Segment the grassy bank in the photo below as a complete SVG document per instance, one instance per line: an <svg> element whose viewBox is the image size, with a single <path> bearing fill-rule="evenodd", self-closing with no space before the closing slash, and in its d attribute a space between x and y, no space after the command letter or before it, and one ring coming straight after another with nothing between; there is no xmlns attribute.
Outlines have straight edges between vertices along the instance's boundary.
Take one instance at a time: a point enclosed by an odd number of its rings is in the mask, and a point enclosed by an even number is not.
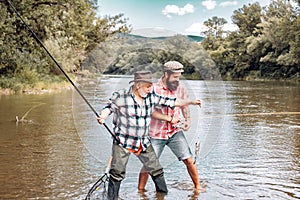
<svg viewBox="0 0 300 200"><path fill-rule="evenodd" d="M3 77L0 78L0 95L23 94L41 94L48 93L59 92L63 90L69 90L74 88L71 84L63 75L59 76L55 76L46 76L39 80L37 79L31 80L33 79L15 78L16 77L11 78ZM275 79L277 80L266 78L262 78L252 74L244 78L236 80L237 79L228 78L224 77L222 81L279 81L299 83L300 81L299 77L295 75L293 79ZM91 73L86 70L83 71L79 71L75 74L71 74L70 77L74 83L81 80L85 78L94 78L100 75ZM195 80L199 80L199 77L185 76L186 79Z"/></svg>
<svg viewBox="0 0 300 200"><path fill-rule="evenodd" d="M64 77L60 76L51 76L47 77L42 78L44 79L37 80L33 82L29 82L25 80L16 78L11 78L1 77L0 82L0 95L22 94L42 94L47 93L58 92L62 90L67 90L72 88L72 86Z"/></svg>

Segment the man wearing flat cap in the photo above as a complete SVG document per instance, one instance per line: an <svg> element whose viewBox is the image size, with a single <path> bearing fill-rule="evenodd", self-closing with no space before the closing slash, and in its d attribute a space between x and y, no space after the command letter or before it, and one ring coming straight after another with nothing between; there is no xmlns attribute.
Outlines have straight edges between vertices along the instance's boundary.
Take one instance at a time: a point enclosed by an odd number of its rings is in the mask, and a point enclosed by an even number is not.
<svg viewBox="0 0 300 200"><path fill-rule="evenodd" d="M111 168L109 172L110 176L108 188L108 199L117 199L119 194L119 190L121 182L125 177L126 167L130 154L133 153L137 156L153 180L157 191L166 194L168 192L163 173L163 169L158 160L151 144L149 136L149 127L154 106L166 106L172 108L176 106L197 105L201 106L201 100L183 100L161 96L156 94L153 90L153 84L152 73L149 71L139 71L134 74L134 79L128 83L134 83L127 89L123 89L113 93L106 106L101 110L100 115L97 119L100 124L104 123L106 118L112 113L114 113L113 120L113 132L116 138L113 143L112 150L112 159Z"/></svg>
<svg viewBox="0 0 300 200"><path fill-rule="evenodd" d="M150 125L150 129L149 134L153 148L156 153L158 158L160 157L165 147L168 146L177 158L185 164L188 172L193 182L195 188L197 192L203 191L199 181L197 167L192 156L192 154L187 141L183 132L188 130L190 126L190 112L188 106L176 107L175 108L156 106ZM154 91L156 94L172 98L188 99L188 94L186 88L180 85L179 82L182 72L184 72L182 63L176 61L169 61L164 64L163 69L163 75L154 86ZM144 190L148 179L148 174L146 169L142 167L139 177L139 181L138 190ZM185 120L181 128L180 115L181 111Z"/></svg>

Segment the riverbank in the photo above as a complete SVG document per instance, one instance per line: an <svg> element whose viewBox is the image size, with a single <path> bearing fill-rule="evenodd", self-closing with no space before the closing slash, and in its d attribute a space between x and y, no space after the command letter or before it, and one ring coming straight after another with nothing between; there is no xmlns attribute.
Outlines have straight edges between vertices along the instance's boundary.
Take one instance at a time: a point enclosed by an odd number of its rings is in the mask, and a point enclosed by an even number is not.
<svg viewBox="0 0 300 200"><path fill-rule="evenodd" d="M3 79L1 84L0 85L0 95L6 95L23 94L27 95L28 94L38 94L55 93L68 90L72 90L73 88L72 84L63 76L50 76L42 80L40 80L34 83L25 83L22 81L18 81L18 79ZM69 77L74 83L75 84L83 79L88 78L92 78L95 76L86 70L82 70L84 71L79 71L75 73L70 74ZM6 87L5 88L1 87L1 85L5 85Z"/></svg>
<svg viewBox="0 0 300 200"><path fill-rule="evenodd" d="M73 87L69 81L65 80L56 81L50 82L49 81L45 82L41 81L37 83L32 86L32 84L26 84L16 83L12 85L12 88L1 88L0 86L0 95L29 94L37 94L54 93L73 89ZM99 77L99 74L93 74L85 70L83 71L79 71L72 75L72 78L75 83L78 82L83 82L87 83L91 81L88 81L95 78L95 77ZM291 83L296 83L296 84L300 82L299 78L295 78L291 80L278 80L266 79L249 76L247 78L238 80L225 80L225 79L222 81L252 81L256 82L267 81L275 81ZM124 77L129 75L112 75L104 74L101 76L106 77Z"/></svg>
<svg viewBox="0 0 300 200"><path fill-rule="evenodd" d="M35 86L37 87L32 87L28 85L24 85L19 89L18 90L14 88L15 89L9 88L0 88L0 95L6 95L25 94L25 95L32 94L42 94L59 92L72 89L72 85L68 82L65 81L58 83L40 83Z"/></svg>

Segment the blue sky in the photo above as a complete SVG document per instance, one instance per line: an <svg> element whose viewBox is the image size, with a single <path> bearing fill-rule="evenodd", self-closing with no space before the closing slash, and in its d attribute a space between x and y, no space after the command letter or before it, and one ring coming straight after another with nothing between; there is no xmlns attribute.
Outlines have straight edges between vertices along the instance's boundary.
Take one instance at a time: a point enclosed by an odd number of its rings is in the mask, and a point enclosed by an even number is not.
<svg viewBox="0 0 300 200"><path fill-rule="evenodd" d="M129 18L128 23L132 25L133 33L138 33L145 29L153 29L159 31L161 29L169 30L172 32L187 35L187 34L194 35L200 35L201 30L204 30L203 22L214 16L223 17L229 22L225 29L230 30L234 30L235 28L231 23L231 17L234 11L246 4L256 2L256 0L98 0L99 4L98 14L101 16L110 15L115 15L121 13L123 13L126 18ZM271 0L259 0L260 5L264 6L269 4Z"/></svg>

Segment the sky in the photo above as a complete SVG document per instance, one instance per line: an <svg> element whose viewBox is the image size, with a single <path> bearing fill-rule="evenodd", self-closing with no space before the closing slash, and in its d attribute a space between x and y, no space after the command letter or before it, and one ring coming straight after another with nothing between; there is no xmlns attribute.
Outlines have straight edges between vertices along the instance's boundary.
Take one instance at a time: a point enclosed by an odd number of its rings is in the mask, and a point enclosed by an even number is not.
<svg viewBox="0 0 300 200"><path fill-rule="evenodd" d="M112 16L123 13L124 17L128 18L128 22L133 28L132 33L142 35L151 29L153 34L158 34L157 36L163 36L175 34L192 35L201 36L201 31L205 30L203 22L215 16L225 18L228 23L224 27L225 30L236 30L236 27L232 23L231 16L233 15L233 11L243 7L243 5L247 5L258 1L261 6L264 6L269 4L271 0L98 0L99 7L97 12L99 16L103 17L108 15Z"/></svg>

